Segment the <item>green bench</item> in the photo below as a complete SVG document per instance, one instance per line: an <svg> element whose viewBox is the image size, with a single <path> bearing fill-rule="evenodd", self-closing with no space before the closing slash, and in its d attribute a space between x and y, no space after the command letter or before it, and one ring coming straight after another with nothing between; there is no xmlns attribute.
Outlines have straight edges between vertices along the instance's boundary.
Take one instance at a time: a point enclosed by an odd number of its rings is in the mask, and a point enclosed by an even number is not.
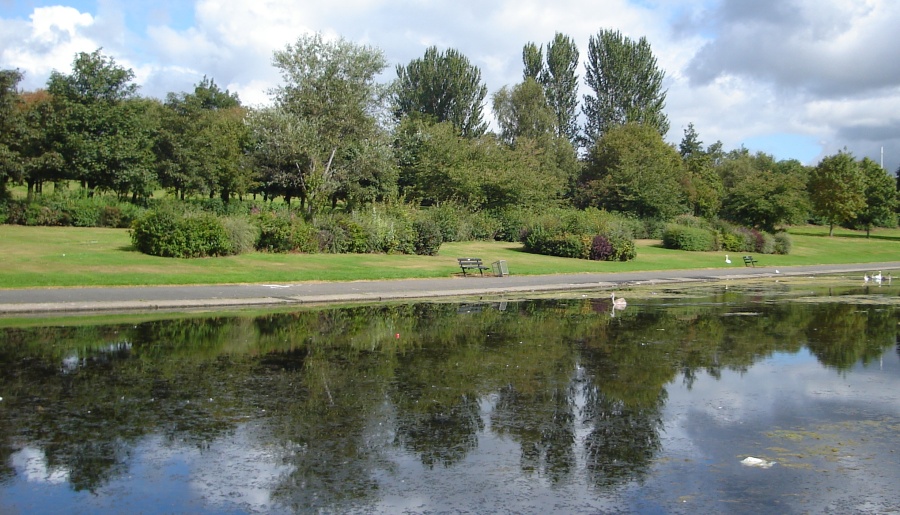
<svg viewBox="0 0 900 515"><path fill-rule="evenodd" d="M483 276L484 270L490 270L490 267L484 265L481 258L473 258L469 257L467 258L457 258L459 265L465 277L469 271L476 270Z"/></svg>
<svg viewBox="0 0 900 515"><path fill-rule="evenodd" d="M751 256L747 255L742 257L746 267L755 267L758 262Z"/></svg>

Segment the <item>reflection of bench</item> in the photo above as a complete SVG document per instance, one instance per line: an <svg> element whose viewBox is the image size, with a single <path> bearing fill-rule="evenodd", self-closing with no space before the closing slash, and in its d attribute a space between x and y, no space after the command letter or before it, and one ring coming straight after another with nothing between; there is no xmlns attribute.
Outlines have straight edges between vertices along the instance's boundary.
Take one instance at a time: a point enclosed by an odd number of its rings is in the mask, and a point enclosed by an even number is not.
<svg viewBox="0 0 900 515"><path fill-rule="evenodd" d="M743 256L743 261L744 259L745 266L750 267L756 267L754 266L758 263L752 256L746 255L748 256Z"/></svg>
<svg viewBox="0 0 900 515"><path fill-rule="evenodd" d="M459 265L463 272L466 277L467 275L467 271L472 270L478 270L483 277L484 270L490 270L490 267L485 266L481 258L457 258Z"/></svg>

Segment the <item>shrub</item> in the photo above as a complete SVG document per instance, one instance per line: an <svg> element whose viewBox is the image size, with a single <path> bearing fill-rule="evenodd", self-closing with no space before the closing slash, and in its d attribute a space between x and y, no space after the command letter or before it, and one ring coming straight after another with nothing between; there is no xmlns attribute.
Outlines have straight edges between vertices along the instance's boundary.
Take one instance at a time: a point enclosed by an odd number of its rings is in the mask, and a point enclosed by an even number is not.
<svg viewBox="0 0 900 515"><path fill-rule="evenodd" d="M350 239L343 226L333 217L322 217L317 220L316 225L319 247L323 251L329 253L347 253L350 245Z"/></svg>
<svg viewBox="0 0 900 515"><path fill-rule="evenodd" d="M228 253L234 255L242 254L254 250L259 237L260 232L258 227L251 223L248 219L240 217L228 217L221 220L222 225L227 235L230 246Z"/></svg>
<svg viewBox="0 0 900 515"><path fill-rule="evenodd" d="M790 253L792 246L792 240L790 236L787 232L779 232L774 235L774 252L777 254L781 254L785 255Z"/></svg>
<svg viewBox="0 0 900 515"><path fill-rule="evenodd" d="M686 226L672 223L667 225L663 235L663 247L671 249L677 249L689 251L705 251L714 250L715 240L713 234L710 230Z"/></svg>
<svg viewBox="0 0 900 515"><path fill-rule="evenodd" d="M259 236L256 246L257 250L272 252L288 252L294 248L290 218L269 212L261 212L253 219L259 230Z"/></svg>
<svg viewBox="0 0 900 515"><path fill-rule="evenodd" d="M230 254L231 246L227 232L221 222L213 215L199 215L184 217L170 209L152 210L133 223L130 235L134 246L139 250L147 254L165 257L190 258Z"/></svg>
<svg viewBox="0 0 900 515"><path fill-rule="evenodd" d="M438 254L442 241L442 236L441 229L435 221L424 217L413 222L413 227L415 234L414 248L415 254L433 256Z"/></svg>
<svg viewBox="0 0 900 515"><path fill-rule="evenodd" d="M757 245L756 252L764 254L771 254L775 253L775 240L774 236L768 233L764 232L758 232L757 239Z"/></svg>
<svg viewBox="0 0 900 515"><path fill-rule="evenodd" d="M290 246L292 250L304 253L317 253L321 250L319 246L318 232L315 227L307 223L302 218L295 218L291 221L290 228Z"/></svg>
<svg viewBox="0 0 900 515"><path fill-rule="evenodd" d="M214 215L205 213L199 215L195 215L182 218L179 225L184 237L183 246L175 257L191 258L226 255L230 254L231 244L228 238L228 234L220 220Z"/></svg>
<svg viewBox="0 0 900 515"><path fill-rule="evenodd" d="M609 260L614 254L614 250L612 245L607 238L601 235L597 235L593 239L591 246L590 257L591 260Z"/></svg>
<svg viewBox="0 0 900 515"><path fill-rule="evenodd" d="M610 260L617 261L628 261L636 258L636 246L633 239L628 238L621 236L614 236L610 238L610 242L613 248L613 253Z"/></svg>
<svg viewBox="0 0 900 515"><path fill-rule="evenodd" d="M178 217L174 211L166 209L149 211L145 216L133 223L130 235L135 248L146 254L167 257L173 257L179 254L178 250L184 246L184 236L179 225Z"/></svg>

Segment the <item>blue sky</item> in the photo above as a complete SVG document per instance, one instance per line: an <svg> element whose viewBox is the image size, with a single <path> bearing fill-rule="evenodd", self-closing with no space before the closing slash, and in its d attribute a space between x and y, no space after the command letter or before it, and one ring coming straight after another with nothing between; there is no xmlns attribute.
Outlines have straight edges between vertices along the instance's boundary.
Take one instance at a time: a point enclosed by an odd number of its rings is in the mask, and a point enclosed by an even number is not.
<svg viewBox="0 0 900 515"><path fill-rule="evenodd" d="M394 66L422 56L429 45L460 50L479 68L490 94L521 81L521 51L524 43L546 44L559 31L578 43L583 63L589 37L609 27L634 38L646 36L666 76L667 111L672 127L666 139L676 144L690 122L706 145L721 140L726 150L743 147L810 164L843 149L879 161L884 148L884 165L892 174L900 165L900 62L895 55L900 43L900 3L893 0L625 0L558 0L552 3L538 0L457 1L452 3L429 0L343 0L340 10L320 2L288 0L58 0L0 0L0 68L17 68L25 72L24 89L41 88L52 70L68 72L76 52L102 51L135 72L143 95L164 97L166 93L190 90L205 74L239 95L246 105L266 104L269 90L280 82L271 62L272 53L310 31L382 48L390 64L387 75L392 78Z"/></svg>

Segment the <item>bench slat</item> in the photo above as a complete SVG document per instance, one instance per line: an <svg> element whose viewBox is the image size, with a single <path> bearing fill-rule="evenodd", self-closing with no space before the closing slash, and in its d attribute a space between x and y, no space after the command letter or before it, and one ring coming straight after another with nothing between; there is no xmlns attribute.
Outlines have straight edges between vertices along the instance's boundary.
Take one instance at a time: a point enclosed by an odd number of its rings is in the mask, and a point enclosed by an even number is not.
<svg viewBox="0 0 900 515"><path fill-rule="evenodd" d="M483 271L490 268L484 265L481 258L457 258L459 265L466 277L468 270L473 270L477 269L483 277Z"/></svg>

